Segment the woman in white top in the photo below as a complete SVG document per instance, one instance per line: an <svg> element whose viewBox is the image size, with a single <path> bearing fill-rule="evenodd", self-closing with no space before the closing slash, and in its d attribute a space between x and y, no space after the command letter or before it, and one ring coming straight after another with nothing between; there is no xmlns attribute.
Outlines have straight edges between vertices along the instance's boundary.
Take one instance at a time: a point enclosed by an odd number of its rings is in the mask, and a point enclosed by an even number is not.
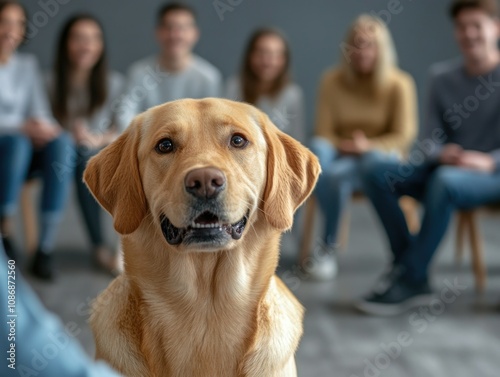
<svg viewBox="0 0 500 377"><path fill-rule="evenodd" d="M93 254L96 265L112 271L116 266L116 259L106 247L101 220L102 210L83 182L83 172L89 159L118 136L119 131L115 125L113 109L116 105L123 88L123 79L120 74L108 70L103 31L99 21L91 15L81 13L68 20L62 30L56 54L54 69L47 81L53 112L62 127L70 132L76 144L77 155L75 180L80 208L93 248Z"/></svg>
<svg viewBox="0 0 500 377"><path fill-rule="evenodd" d="M248 43L244 55L240 73L238 76L229 79L226 86L226 98L243 101L254 105L266 113L276 126L301 142L305 142L306 132L303 95L300 87L291 81L290 72L290 50L285 37L280 31L270 28L263 28L255 31Z"/></svg>
<svg viewBox="0 0 500 377"><path fill-rule="evenodd" d="M24 8L14 0L0 0L0 231L3 245L10 260L15 258L14 248L10 239L12 219L16 212L21 189L26 177L37 174L43 182L40 211L40 229L37 249L31 268L32 273L40 278L51 279L53 275L51 252L53 248L55 236L65 205L69 186L73 173L74 164L72 160L74 153L71 137L61 128L53 118L40 75L36 59L31 55L18 53L17 49L25 37L27 17Z"/></svg>

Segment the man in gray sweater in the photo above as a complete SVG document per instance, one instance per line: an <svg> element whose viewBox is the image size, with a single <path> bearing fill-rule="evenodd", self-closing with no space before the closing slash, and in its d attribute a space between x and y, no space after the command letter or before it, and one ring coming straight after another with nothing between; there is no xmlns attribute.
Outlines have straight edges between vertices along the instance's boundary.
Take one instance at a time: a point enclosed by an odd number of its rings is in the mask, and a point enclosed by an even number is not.
<svg viewBox="0 0 500 377"><path fill-rule="evenodd" d="M160 48L160 54L148 57L135 63L130 67L127 77L127 86L123 95L115 101L114 106L120 128L123 129L127 127L134 116L152 107L166 102L183 98L199 98L220 96L222 77L219 71L207 61L196 55L192 51L199 37L199 31L196 24L196 15L194 9L184 3L169 3L160 8L157 15L156 38Z"/></svg>
<svg viewBox="0 0 500 377"><path fill-rule="evenodd" d="M366 194L373 203L388 236L393 256L392 267L372 293L357 304L358 308L366 312L383 315L397 314L412 307L430 303L433 296L429 285L428 272L430 263L448 227L453 212L457 209L469 209L492 203L500 202L500 55L498 44L500 32L498 6L496 0L454 0L450 8L455 28L455 35L462 53L462 60L442 63L433 67L427 116L423 134L407 161L402 163L374 158L367 160L363 173ZM420 232L415 235L411 235L402 212L398 205L398 198L403 195L410 195L420 200L425 211Z"/></svg>

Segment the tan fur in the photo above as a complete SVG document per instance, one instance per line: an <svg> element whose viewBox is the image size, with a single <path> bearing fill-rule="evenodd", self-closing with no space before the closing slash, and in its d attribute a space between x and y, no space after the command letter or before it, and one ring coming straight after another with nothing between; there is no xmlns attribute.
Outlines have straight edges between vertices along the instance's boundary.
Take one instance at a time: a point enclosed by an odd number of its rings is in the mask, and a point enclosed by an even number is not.
<svg viewBox="0 0 500 377"><path fill-rule="evenodd" d="M218 99L176 101L153 108L138 116L124 134L90 161L83 178L101 205L113 215L116 230L122 234L125 270L95 301L91 322L97 349L97 358L104 359L125 376L140 377L296 377L294 354L302 333L303 309L292 294L274 274L278 260L281 233L292 226L294 212L311 193L320 171L317 159L295 140L278 130L265 115L250 105ZM216 250L203 251L186 245L170 246L162 235L159 217L163 212L177 228L188 225L189 196L184 189L184 178L191 169L209 166L218 168L226 175L227 187L222 197L230 224L236 222L249 211L249 219L241 239L233 240ZM176 148L173 153L162 155L155 152L157 142L166 137L173 138ZM235 132L244 135L251 143L244 149L229 148L230 138Z"/></svg>

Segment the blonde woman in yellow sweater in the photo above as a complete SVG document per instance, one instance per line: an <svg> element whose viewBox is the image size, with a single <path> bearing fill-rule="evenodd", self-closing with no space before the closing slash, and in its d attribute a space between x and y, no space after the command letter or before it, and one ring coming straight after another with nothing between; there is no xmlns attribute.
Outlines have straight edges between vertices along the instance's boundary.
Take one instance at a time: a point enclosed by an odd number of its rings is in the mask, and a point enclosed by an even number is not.
<svg viewBox="0 0 500 377"><path fill-rule="evenodd" d="M396 158L405 154L410 147L417 133L417 105L415 83L410 75L398 69L396 54L389 31L382 21L370 15L361 15L354 22L341 46L342 60L340 65L329 70L323 76L320 84L317 107L315 136L312 141L311 148L319 158L323 171L316 189L316 194L325 217L324 254L322 261L307 271L315 278L324 280L334 277L336 270L335 256L334 252L341 215L353 192L363 192L360 175L360 167L366 159L386 154L388 158Z"/></svg>

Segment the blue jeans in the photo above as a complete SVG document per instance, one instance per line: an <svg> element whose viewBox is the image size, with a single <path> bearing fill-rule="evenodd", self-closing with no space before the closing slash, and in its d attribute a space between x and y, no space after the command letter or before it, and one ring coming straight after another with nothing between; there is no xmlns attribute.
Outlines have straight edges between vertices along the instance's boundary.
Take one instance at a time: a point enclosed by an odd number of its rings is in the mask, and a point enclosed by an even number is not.
<svg viewBox="0 0 500 377"><path fill-rule="evenodd" d="M449 166L441 166L435 163L427 162L416 166L408 164L373 159L362 165L362 173L365 193L370 199L386 231L394 258L394 263L404 266L407 270L409 279L415 282L420 282L427 279L429 265L448 227L453 212L457 209L465 210L492 203L500 202L500 172L492 173L485 173ZM420 200L425 211L420 231L415 237L410 234L405 218L398 203L398 198L404 195L408 195Z"/></svg>
<svg viewBox="0 0 500 377"><path fill-rule="evenodd" d="M75 183L79 206L81 211L88 234L93 246L96 247L104 245L104 240L102 228L102 214L104 212L83 181L83 174L89 159L98 153L101 150L95 149L90 149L83 146L77 146L78 161L75 172Z"/></svg>
<svg viewBox="0 0 500 377"><path fill-rule="evenodd" d="M0 136L0 189L0 218L6 218L11 216L16 212L20 193L24 182L29 176L40 176L43 183L41 202L41 225L40 244L50 248L53 239L54 229L62 214L68 196L69 186L73 175L75 154L71 137L67 133L63 133L40 149L35 149L29 139L21 134L13 134Z"/></svg>
<svg viewBox="0 0 500 377"><path fill-rule="evenodd" d="M324 242L328 245L336 244L339 226L344 209L351 199L353 192L363 192L363 187L361 176L361 168L365 160L370 160L373 158L382 158L383 154L376 152L367 153L361 156L342 156L329 141L321 137L314 137L311 142L310 149L318 158L322 169L322 173L319 178L315 189L315 193L325 218L325 225Z"/></svg>
<svg viewBox="0 0 500 377"><path fill-rule="evenodd" d="M0 365L0 376L34 375L41 377L63 376L68 377L120 377L119 373L115 372L102 361L94 361L89 358L81 347L76 338L82 330L70 321L66 326L59 319L44 308L35 294L21 276L19 266L12 262L8 264L4 254L2 243L0 241L0 280L2 284L0 291L0 301L5 309L3 313L7 314L8 294L7 286L8 276L15 277L15 304L12 308L14 312L10 314L18 317L4 317L0 326L0 348L2 352L2 361ZM16 332L15 340L9 337L12 333L13 325L10 321L14 321ZM16 372L7 366L15 361ZM9 360L11 355L15 357ZM13 279L8 281L14 283Z"/></svg>

